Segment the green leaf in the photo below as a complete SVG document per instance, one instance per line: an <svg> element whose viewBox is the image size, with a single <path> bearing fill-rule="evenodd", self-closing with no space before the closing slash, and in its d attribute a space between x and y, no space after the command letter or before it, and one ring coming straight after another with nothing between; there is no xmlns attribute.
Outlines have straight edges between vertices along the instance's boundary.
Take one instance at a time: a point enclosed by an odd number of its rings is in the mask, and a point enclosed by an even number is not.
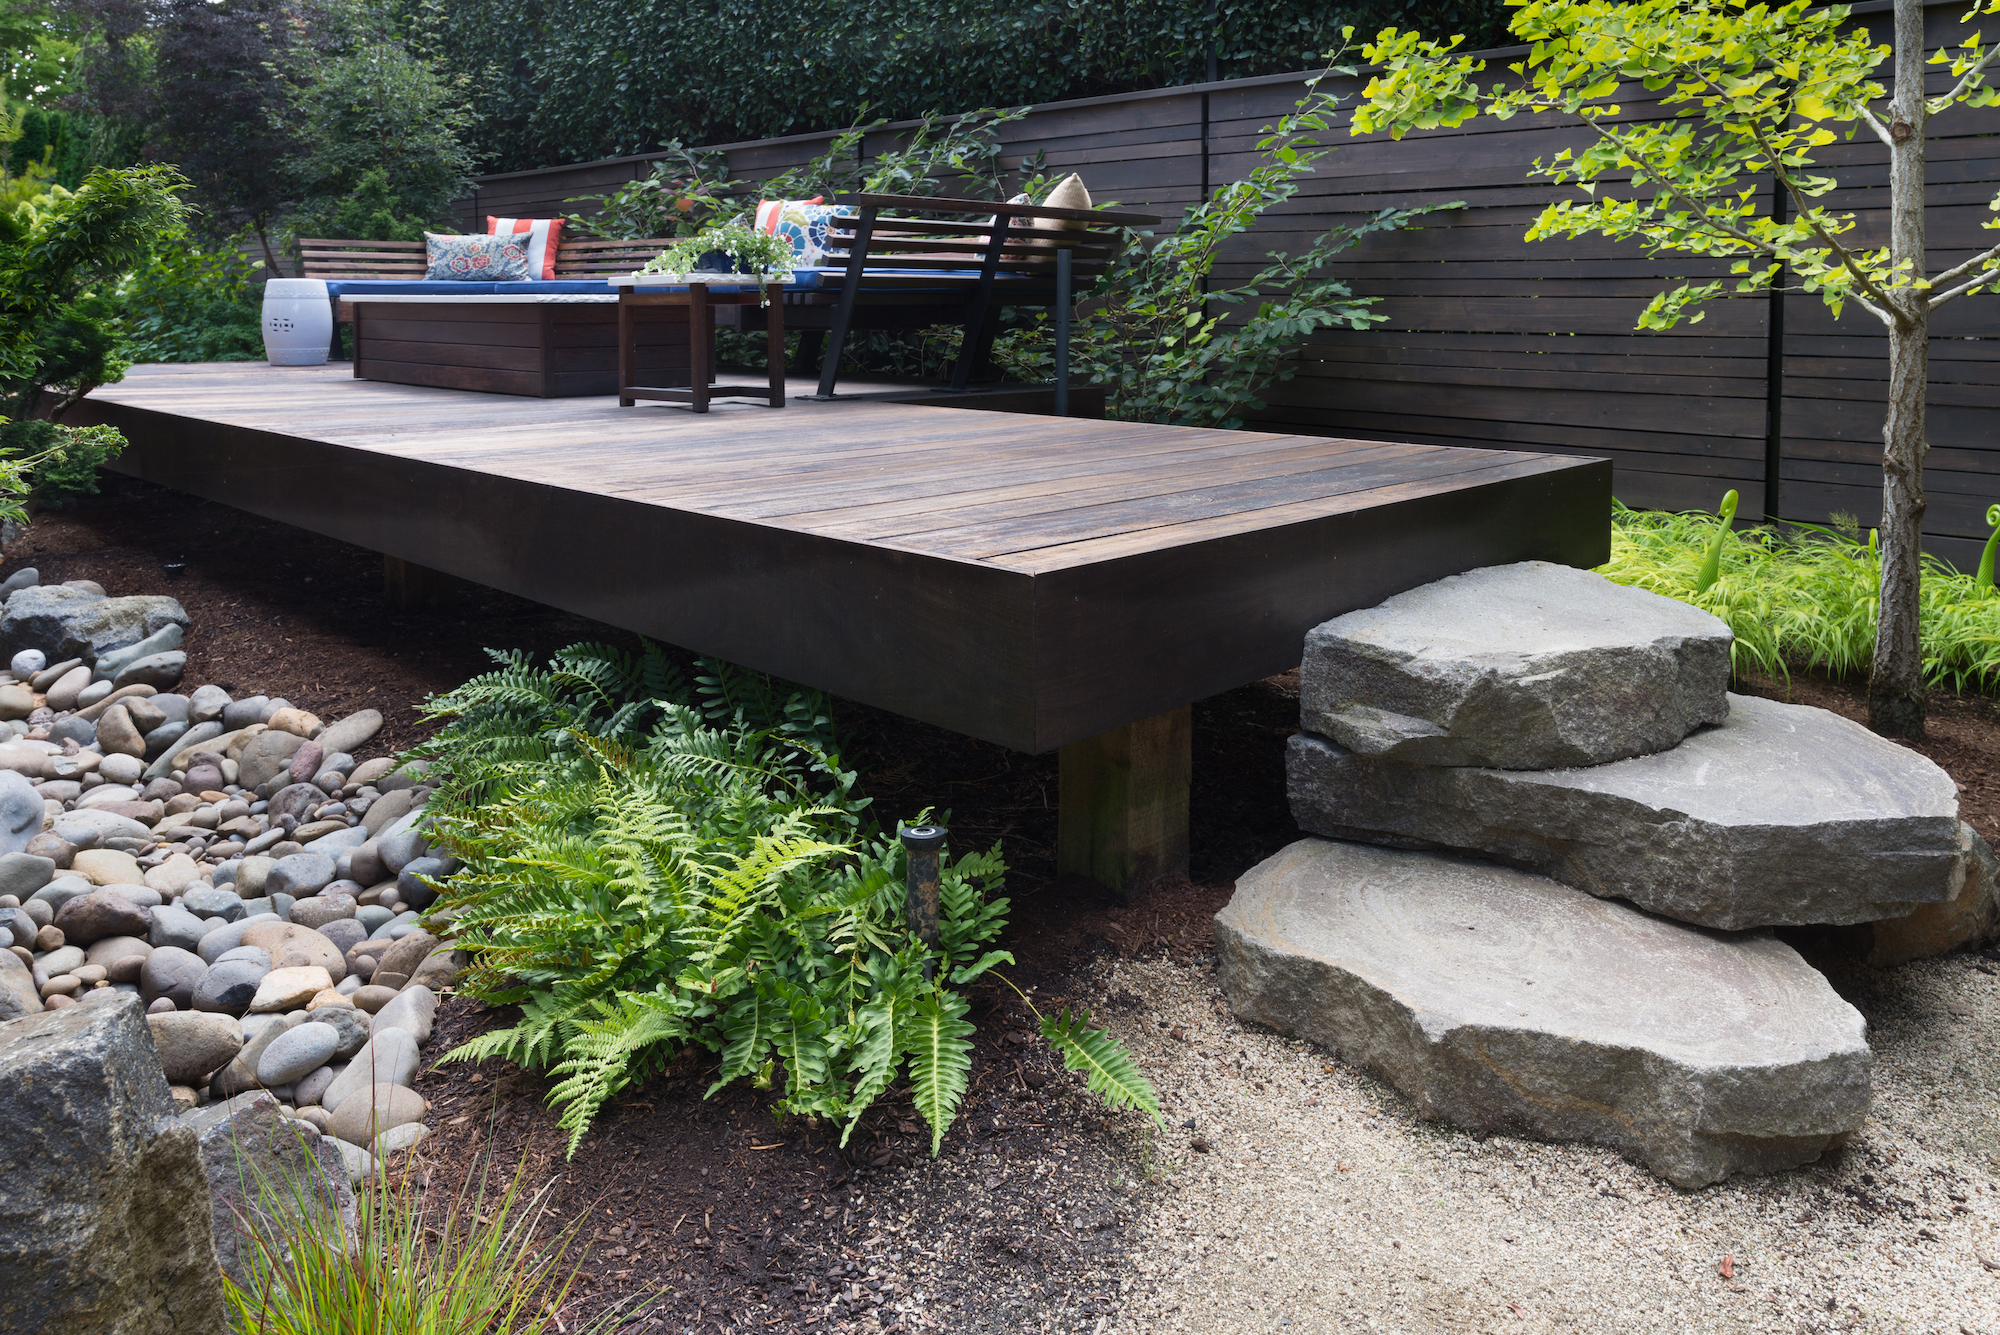
<svg viewBox="0 0 2000 1335"><path fill-rule="evenodd" d="M563 1058L550 1072L560 1078L550 1091L549 1104L563 1108L557 1124L571 1131L568 1152L573 1155L602 1104L630 1083L637 1058L649 1047L678 1041L688 1034L684 1019L669 1008L643 997L624 995L616 1003L596 1002L592 1018L577 1018Z"/></svg>
<svg viewBox="0 0 2000 1335"><path fill-rule="evenodd" d="M1011 965L1017 962L1009 951L990 951L975 963L953 970L950 976L954 984L962 985L972 982L988 970L1002 963Z"/></svg>
<svg viewBox="0 0 2000 1335"><path fill-rule="evenodd" d="M972 1025L963 1019L970 1004L955 993L933 990L916 999L909 1027L910 1077L914 1105L933 1131L933 1155L939 1152L943 1135L954 1119L969 1082Z"/></svg>
<svg viewBox="0 0 2000 1335"><path fill-rule="evenodd" d="M1088 1012L1080 1009L1073 1018L1066 1007L1059 1016L1042 1016L1041 1032L1061 1057L1067 1069L1084 1073L1087 1088L1115 1108L1137 1108L1165 1127L1156 1089L1140 1071L1133 1057L1104 1029L1090 1029Z"/></svg>
<svg viewBox="0 0 2000 1335"><path fill-rule="evenodd" d="M706 1091L705 1098L735 1080L750 1077L759 1067L778 1038L779 1004L763 988L753 988L725 1014L721 1027L723 1042L723 1060L716 1079Z"/></svg>

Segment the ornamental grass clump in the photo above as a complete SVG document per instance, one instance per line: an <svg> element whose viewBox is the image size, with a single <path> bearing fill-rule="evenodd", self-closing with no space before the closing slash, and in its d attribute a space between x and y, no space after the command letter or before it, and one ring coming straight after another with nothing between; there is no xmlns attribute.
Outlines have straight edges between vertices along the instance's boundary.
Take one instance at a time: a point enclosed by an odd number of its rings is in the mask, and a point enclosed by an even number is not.
<svg viewBox="0 0 2000 1335"><path fill-rule="evenodd" d="M1733 664L1784 678L1793 666L1843 676L1869 672L1875 645L1881 558L1872 532L1864 538L1856 525L1733 528L1727 519L1711 514L1634 511L1618 505L1614 515L1611 560L1599 571L1616 582L1639 586L1705 609L1724 621L1734 633ZM1929 684L1990 691L2000 684L2000 600L1942 560L1925 556L1920 601L1924 673ZM1704 586L1704 565L1713 557L1713 578Z"/></svg>
<svg viewBox="0 0 2000 1335"><path fill-rule="evenodd" d="M441 776L429 805L434 836L467 864L445 889L460 943L474 957L458 986L490 1003L520 1005L520 1021L463 1043L444 1060L500 1058L550 1071L572 1156L604 1102L694 1048L719 1058L709 1094L739 1080L776 1092L776 1112L833 1120L845 1142L870 1104L903 1079L938 1148L968 1087L974 1030L963 988L1012 956L989 947L1006 923L1000 848L940 860L938 940L912 937L906 917L904 849L868 821L854 772L843 767L825 696L705 659L691 682L653 646L637 657L600 646L575 646L539 669L519 655L497 655L501 668L427 704L447 724L423 750ZM1159 1116L1155 1091L1106 1032L1069 1013L1041 1019L1046 1039L1106 1102Z"/></svg>
<svg viewBox="0 0 2000 1335"><path fill-rule="evenodd" d="M249 1185L258 1220L239 1220L245 1284L224 1277L234 1335L603 1335L636 1316L645 1299L627 1300L590 1319L562 1312L581 1265L575 1223L558 1224L546 1204L547 1189L526 1193L519 1172L496 1191L484 1167L468 1175L448 1201L434 1201L407 1175L376 1171L357 1194L351 1227L334 1211L321 1186L278 1174L261 1174ZM259 1225L272 1218L313 1224L277 1231Z"/></svg>

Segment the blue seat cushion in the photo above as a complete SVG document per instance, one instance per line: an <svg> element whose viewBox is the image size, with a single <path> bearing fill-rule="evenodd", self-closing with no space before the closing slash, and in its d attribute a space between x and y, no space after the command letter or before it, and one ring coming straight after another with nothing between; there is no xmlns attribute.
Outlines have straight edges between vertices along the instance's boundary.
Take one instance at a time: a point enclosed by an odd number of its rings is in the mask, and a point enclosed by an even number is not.
<svg viewBox="0 0 2000 1335"><path fill-rule="evenodd" d="M330 296L351 298L372 295L486 295L519 293L525 295L611 294L612 290L601 280L537 280L496 282L437 280L328 279L327 285Z"/></svg>
<svg viewBox="0 0 2000 1335"><path fill-rule="evenodd" d="M351 299L373 295L424 295L457 296L520 294L525 296L591 294L610 295L616 291L603 279L538 280L497 282L388 279L327 279L329 296ZM796 292L839 288L847 270L843 267L798 268L784 290ZM865 272L886 277L909 276L970 280L978 278L978 270L947 271L891 268L887 266L872 266ZM662 288L684 289L684 284L661 284ZM719 287L719 291L741 290Z"/></svg>

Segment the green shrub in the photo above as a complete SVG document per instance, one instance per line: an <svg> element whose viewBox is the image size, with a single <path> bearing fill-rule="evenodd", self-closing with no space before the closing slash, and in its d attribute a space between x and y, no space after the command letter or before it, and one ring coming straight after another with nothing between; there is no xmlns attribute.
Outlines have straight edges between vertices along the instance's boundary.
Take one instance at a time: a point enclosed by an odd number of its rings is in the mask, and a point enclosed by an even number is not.
<svg viewBox="0 0 2000 1335"><path fill-rule="evenodd" d="M466 193L475 155L468 141L471 124L461 104L462 85L441 71L431 56L396 39L394 17L386 8L346 2L327 5L328 33L324 43L298 54L288 113L295 121L302 148L283 163L299 201L288 225L297 236L359 236L377 239L421 239L422 223L446 231L454 202ZM384 219L397 236L376 237ZM340 232L341 225L375 230Z"/></svg>
<svg viewBox="0 0 2000 1335"><path fill-rule="evenodd" d="M187 210L179 195L186 183L171 166L123 169L93 168L75 192L57 190L12 210L0 209L0 305L8 314L0 323L0 413L25 418L44 411L55 418L96 386L118 380L124 369L111 328L116 308L99 294L151 254L159 236L179 233Z"/></svg>
<svg viewBox="0 0 2000 1335"><path fill-rule="evenodd" d="M445 887L461 942L474 956L460 986L489 1002L520 1004L520 1022L462 1044L446 1060L494 1057L551 1069L572 1155L602 1103L693 1045L721 1055L715 1089L743 1079L779 1091L777 1111L834 1119L848 1136L868 1106L902 1076L939 1144L967 1087L973 1027L961 988L1010 956L987 948L1005 924L1000 849L948 858L941 867L940 939L933 947L909 936L905 919L903 853L895 837L870 828L854 772L843 768L824 696L706 660L692 684L652 646L636 659L599 646L575 646L539 670L519 655L494 655L503 667L427 704L429 715L450 720L423 750L442 777L429 805L436 837L467 864ZM1111 1103L1158 1112L1152 1088L1104 1032L1067 1016L1044 1021L1044 1033Z"/></svg>
<svg viewBox="0 0 2000 1335"><path fill-rule="evenodd" d="M77 187L91 163L90 142L85 128L77 118L57 109L31 105L19 109L21 137L9 144L5 168L10 175L25 176L33 166L45 168L53 182L69 189Z"/></svg>
<svg viewBox="0 0 2000 1335"><path fill-rule="evenodd" d="M1245 178L1219 187L1206 202L1190 205L1174 234L1157 240L1147 231L1128 231L1126 247L1097 285L1071 330L1071 376L1107 389L1107 415L1112 418L1235 429L1265 403L1259 396L1267 385L1293 378L1293 357L1316 330L1341 326L1362 330L1386 318L1369 310L1380 299L1356 296L1344 282L1324 272L1336 256L1373 232L1400 229L1431 210L1464 207L1460 202L1412 209L1383 209L1356 227L1330 228L1299 256L1270 251L1265 266L1243 284L1219 286L1213 273L1227 243L1255 226L1267 210L1292 198L1328 151L1313 137L1331 128L1336 101L1313 86L1296 113L1282 119L1257 145L1264 158ZM1046 380L1054 363L1053 323L1048 312L1037 312L1022 328L995 341L995 363L1017 379Z"/></svg>
<svg viewBox="0 0 2000 1335"><path fill-rule="evenodd" d="M563 202L597 205L595 213L564 215L570 229L608 239L637 240L687 236L741 206L724 195L728 173L726 153L687 149L676 139L660 150L667 156L654 163L648 175L629 182L604 195L571 197Z"/></svg>
<svg viewBox="0 0 2000 1335"><path fill-rule="evenodd" d="M0 483L0 493L9 493L20 499L11 504L0 504L0 519L27 522L21 502L31 502L41 509L57 509L83 496L97 494L100 468L125 447L123 435L113 427L74 428L39 419L0 420Z"/></svg>
<svg viewBox="0 0 2000 1335"><path fill-rule="evenodd" d="M262 360L260 296L250 283L257 269L237 248L227 244L216 250L204 250L191 237L165 238L143 264L126 276L118 287L119 356L132 363L200 362Z"/></svg>
<svg viewBox="0 0 2000 1335"><path fill-rule="evenodd" d="M1782 677L1795 667L1841 675L1866 675L1872 663L1881 565L1872 534L1865 538L1851 521L1832 527L1788 524L1782 532L1766 525L1735 529L1715 514L1634 511L1618 505L1614 513L1611 560L1599 570L1609 578L1669 596L1707 610L1728 624L1735 636L1733 663ZM1989 691L2000 685L2000 599L1978 588L1975 577L1927 555L1921 584L1921 630L1925 675L1928 682ZM1703 590L1703 565L1711 550L1719 552L1716 579Z"/></svg>
<svg viewBox="0 0 2000 1335"><path fill-rule="evenodd" d="M362 174L349 194L339 199L319 215L318 231L327 237L389 241L422 241L429 222L424 217L408 211L404 199L392 188L385 168L375 167ZM294 221L293 230L297 233L313 230L313 219Z"/></svg>

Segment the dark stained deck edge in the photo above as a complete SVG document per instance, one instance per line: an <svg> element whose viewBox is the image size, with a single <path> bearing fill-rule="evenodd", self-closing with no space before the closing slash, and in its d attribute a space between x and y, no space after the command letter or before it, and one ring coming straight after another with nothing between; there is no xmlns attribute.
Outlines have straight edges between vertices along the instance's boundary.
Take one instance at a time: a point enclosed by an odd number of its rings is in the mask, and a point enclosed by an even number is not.
<svg viewBox="0 0 2000 1335"><path fill-rule="evenodd" d="M131 444L113 467L127 474L1015 749L1041 753L1297 665L1306 631L1324 620L1454 572L1529 558L1591 567L1609 559L1610 461L1508 453L1463 485L1419 495L1357 496L1348 511L1287 522L1283 510L1195 541L1031 572L804 532L90 397L70 412L70 422L118 426Z"/></svg>

